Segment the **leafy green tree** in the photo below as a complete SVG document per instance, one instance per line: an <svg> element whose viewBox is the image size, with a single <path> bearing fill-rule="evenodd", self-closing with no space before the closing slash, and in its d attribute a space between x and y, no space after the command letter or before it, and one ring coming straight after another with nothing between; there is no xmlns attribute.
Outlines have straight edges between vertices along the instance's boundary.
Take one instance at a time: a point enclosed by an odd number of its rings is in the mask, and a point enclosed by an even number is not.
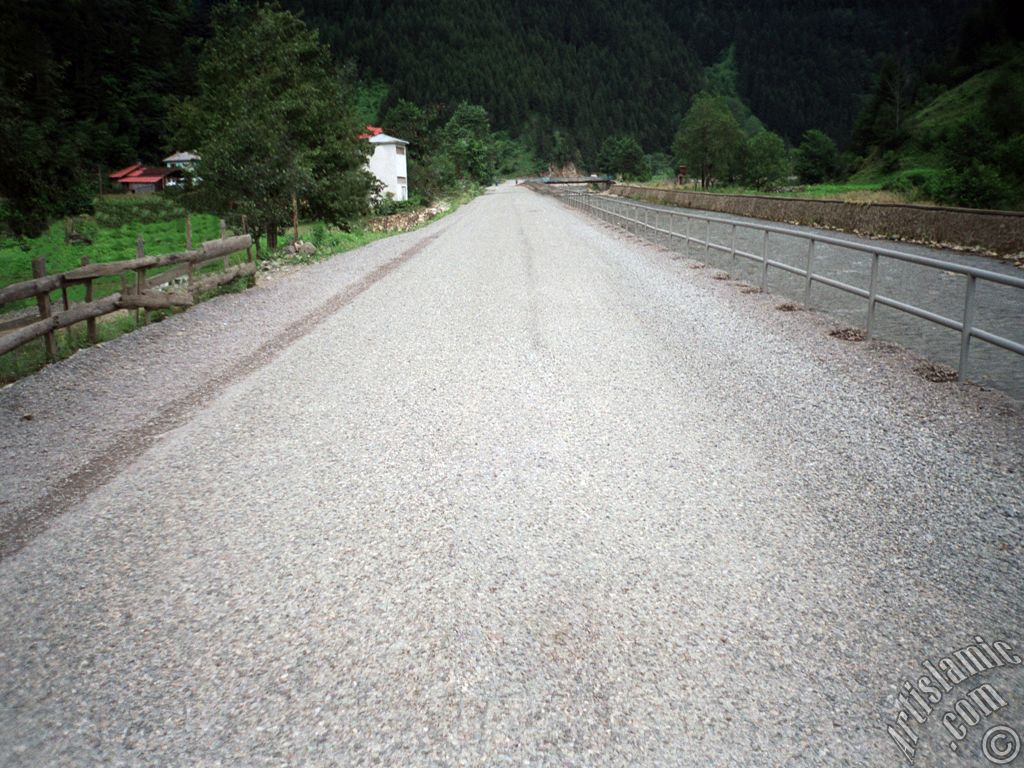
<svg viewBox="0 0 1024 768"><path fill-rule="evenodd" d="M551 164L554 168L561 169L571 164L580 165L581 160L580 153L572 136L562 129L555 129L552 134L552 147L550 153Z"/></svg>
<svg viewBox="0 0 1024 768"><path fill-rule="evenodd" d="M819 183L834 177L837 170L838 160L838 150L834 141L825 133L816 129L811 129L804 133L800 144L796 151L795 169L797 174L804 183Z"/></svg>
<svg viewBox="0 0 1024 768"><path fill-rule="evenodd" d="M423 158L432 148L432 139L430 127L432 116L429 112L413 102L400 98L394 105L389 108L381 123L385 132L410 142L408 150L410 159Z"/></svg>
<svg viewBox="0 0 1024 768"><path fill-rule="evenodd" d="M297 16L266 5L248 10L233 2L218 8L212 21L213 34L200 56L197 94L179 104L175 112L176 138L180 146L196 147L202 158L201 181L194 194L215 210L247 214L257 234L265 230L269 247L276 247L277 227L289 218L293 196L302 201L306 213L343 227L366 209L373 180L364 167L370 146L358 137L360 127L351 109L350 77L334 68L328 50Z"/></svg>
<svg viewBox="0 0 1024 768"><path fill-rule="evenodd" d="M621 177L625 180L645 180L651 176L642 147L633 136L610 136L603 142L598 157L598 167L601 172Z"/></svg>
<svg viewBox="0 0 1024 768"><path fill-rule="evenodd" d="M453 163L456 178L482 184L491 184L495 176L495 150L488 116L483 107L462 102L456 109L443 129L443 138L444 150Z"/></svg>
<svg viewBox="0 0 1024 768"><path fill-rule="evenodd" d="M1021 149L1022 141L1000 144L993 130L973 120L968 120L957 126L944 140L942 150L946 165L943 175L933 182L929 190L930 196L940 202L975 208L998 208L1014 202L1020 195L1021 177L1014 179L1015 171L1020 169L1021 161L1008 156L1007 149Z"/></svg>
<svg viewBox="0 0 1024 768"><path fill-rule="evenodd" d="M532 175L539 171L537 158L522 140L511 138L504 130L494 133L494 144L498 178L505 178Z"/></svg>
<svg viewBox="0 0 1024 768"><path fill-rule="evenodd" d="M788 153L783 138L769 131L763 131L756 134L747 141L742 176L744 182L758 189L768 190L777 186L789 175L790 165Z"/></svg>
<svg viewBox="0 0 1024 768"><path fill-rule="evenodd" d="M686 163L700 174L701 186L704 190L716 179L726 178L731 175L744 142L743 133L724 99L705 93L696 95L692 105L684 117L673 142L673 151L679 161Z"/></svg>

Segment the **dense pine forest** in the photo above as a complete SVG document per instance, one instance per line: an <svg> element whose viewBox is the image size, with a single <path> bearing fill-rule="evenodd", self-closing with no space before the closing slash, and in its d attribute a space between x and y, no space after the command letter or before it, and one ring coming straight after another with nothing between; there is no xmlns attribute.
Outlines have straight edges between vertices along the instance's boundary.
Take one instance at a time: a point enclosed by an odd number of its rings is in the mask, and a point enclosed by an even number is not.
<svg viewBox="0 0 1024 768"><path fill-rule="evenodd" d="M491 173L573 160L584 167L621 172L643 153L646 171L693 158L679 134L698 94L712 94L728 107L750 142L763 128L773 133L706 168L708 178L760 176L735 170L743 158L764 156L774 164L773 180L791 170L777 155L806 143L805 160L816 152L827 154L806 176L843 177L867 167L898 172L901 152L942 159L945 134L922 141L912 118L935 98L981 72L1016 60L1021 35L1009 0L908 0L898 3L863 0L633 0L476 0L283 0L276 7L299 16L329 48L357 120L403 129L419 141L412 158L427 183L463 171L457 158L437 159L443 130L460 105L482 106L497 149L488 166ZM198 96L200 61L221 1L204 0L7 0L0 11L0 195L10 201L32 199L32 211L7 212L17 231L37 230L46 216L87 206L105 170L138 160L154 162L190 135L175 118L183 101ZM1014 114L981 120L1002 145L1014 140ZM997 86L1013 95L1020 84L1019 69L1011 65ZM1002 198L979 203L1012 204L1017 177L1006 177ZM264 111L276 97L270 91L247 109ZM983 163L995 167L1002 160L991 155Z"/></svg>

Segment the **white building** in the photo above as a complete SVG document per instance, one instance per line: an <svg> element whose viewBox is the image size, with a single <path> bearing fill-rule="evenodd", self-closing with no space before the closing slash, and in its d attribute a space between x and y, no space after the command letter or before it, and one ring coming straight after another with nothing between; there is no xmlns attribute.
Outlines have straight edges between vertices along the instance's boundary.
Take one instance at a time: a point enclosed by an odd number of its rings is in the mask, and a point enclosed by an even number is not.
<svg viewBox="0 0 1024 768"><path fill-rule="evenodd" d="M171 169L182 172L168 177L165 185L169 187L182 185L186 183L186 174L191 175L193 183L201 180L195 176L197 163L201 160L199 155L193 152L184 151L186 152L177 152L163 159L164 166Z"/></svg>
<svg viewBox="0 0 1024 768"><path fill-rule="evenodd" d="M407 147L409 142L381 133L369 136L368 140L373 147L373 153L369 160L369 171L382 183L384 196L391 196L394 200L403 201L408 199L407 156Z"/></svg>

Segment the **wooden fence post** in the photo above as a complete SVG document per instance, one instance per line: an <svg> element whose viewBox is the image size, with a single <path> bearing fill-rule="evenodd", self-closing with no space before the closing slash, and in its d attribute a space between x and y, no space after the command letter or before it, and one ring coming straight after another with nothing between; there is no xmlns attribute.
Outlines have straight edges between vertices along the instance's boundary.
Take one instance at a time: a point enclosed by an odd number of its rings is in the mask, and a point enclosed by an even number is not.
<svg viewBox="0 0 1024 768"><path fill-rule="evenodd" d="M136 269L136 282L135 293L140 295L144 292L146 287L145 268ZM139 235L136 242L136 258L143 258L145 254L143 237ZM144 312L136 308L135 315L136 327L140 321L140 313L144 323L148 324L150 312L147 308Z"/></svg>
<svg viewBox="0 0 1024 768"><path fill-rule="evenodd" d="M220 240L224 240L226 236L226 223L224 219L219 219ZM222 260L222 267L225 271L230 267L230 254L225 254Z"/></svg>
<svg viewBox="0 0 1024 768"><path fill-rule="evenodd" d="M192 250L192 227L191 223L190 212L186 212L185 225L185 244L188 251Z"/></svg>
<svg viewBox="0 0 1024 768"><path fill-rule="evenodd" d="M41 319L49 318L51 314L50 298L48 292L37 294L37 305ZM52 361L57 359L57 353L55 337L52 331L45 334L44 340L47 357ZM45 257L39 257L32 260L32 270L34 278L40 278L46 276L46 262Z"/></svg>
<svg viewBox="0 0 1024 768"><path fill-rule="evenodd" d="M92 317L87 320L87 340L94 345L97 341L97 333L96 318ZM93 291L93 280L90 278L85 281L85 302L90 303L94 300ZM90 262L89 256L83 256L81 259L81 266L88 266Z"/></svg>
<svg viewBox="0 0 1024 768"><path fill-rule="evenodd" d="M242 215L241 220L242 230L243 234L249 234L248 219L246 215ZM253 250L251 244L246 248L246 257L247 263L253 263ZM256 276L254 272L248 279L248 286L253 287L256 283Z"/></svg>

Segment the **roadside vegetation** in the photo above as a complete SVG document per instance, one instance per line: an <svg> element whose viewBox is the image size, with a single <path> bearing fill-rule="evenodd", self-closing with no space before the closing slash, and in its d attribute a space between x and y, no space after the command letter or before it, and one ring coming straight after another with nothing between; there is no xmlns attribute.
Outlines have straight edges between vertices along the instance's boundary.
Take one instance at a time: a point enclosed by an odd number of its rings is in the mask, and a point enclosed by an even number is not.
<svg viewBox="0 0 1024 768"><path fill-rule="evenodd" d="M98 201L96 216L79 217L75 221L75 231L89 235L92 244L66 242L63 222L52 225L50 230L36 238L11 240L0 243L0 286L31 278L31 269L25 275L26 253L36 256L45 255L53 272L79 267L82 253L88 253L94 263L123 260L134 254L137 236L141 234L145 240L147 252L163 253L184 250L184 211L163 195L142 197L124 196ZM268 249L265 236L258 242L262 269L310 264L408 230L374 230L373 223L381 216L417 210L424 207L417 201L398 203L386 201L343 229L322 221L301 221L299 228L299 240L315 246L313 252L291 252L283 238L279 248ZM36 371L49 363L43 343L39 339L0 357L0 387ZM99 319L96 326L99 344L110 340L139 327L135 312L123 311ZM83 324L55 333L58 359L62 359L89 345ZM192 214L193 244L219 237L219 220L211 214ZM448 215L480 193L480 187L468 185L444 199L440 212L429 219L425 224ZM121 290L120 277L94 280L94 295L98 297ZM239 280L196 298L200 300L245 289L246 284ZM34 308L35 302L31 300L6 305L7 311ZM171 315L173 310L153 310L149 322L159 322ZM68 290L71 302L84 300L84 288L73 287ZM234 254L232 263L240 261L245 254Z"/></svg>
<svg viewBox="0 0 1024 768"><path fill-rule="evenodd" d="M685 186L729 194L765 194L862 202L902 202L1016 210L1024 209L1024 31L1005 0L995 0L982 4L964 19L957 47L924 64L912 62L903 52L879 57L874 78L848 140L840 144L824 130L806 129L793 144L769 130L751 114L738 94L732 50L705 73L705 87L694 98L679 127L673 145L673 161L687 166ZM627 174L606 164L624 180L646 181L658 187L675 185L676 171L656 155L648 155L646 170Z"/></svg>

